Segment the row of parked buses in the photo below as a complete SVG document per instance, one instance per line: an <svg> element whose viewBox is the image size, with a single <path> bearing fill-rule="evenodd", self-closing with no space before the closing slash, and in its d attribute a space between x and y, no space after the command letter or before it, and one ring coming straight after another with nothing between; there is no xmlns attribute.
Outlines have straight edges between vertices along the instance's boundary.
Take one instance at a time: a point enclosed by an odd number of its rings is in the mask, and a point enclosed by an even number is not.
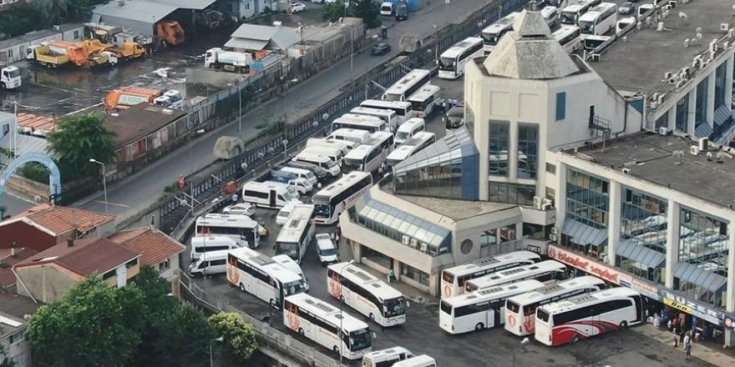
<svg viewBox="0 0 735 367"><path fill-rule="evenodd" d="M640 323L644 320L642 298L637 292L628 288L607 288L605 282L593 276L583 276L564 280L567 274L565 265L552 260L541 261L540 255L527 251L519 251L447 269L442 272L442 297L439 313L439 326L451 335L492 328L503 324L507 331L520 336L533 335L539 342L551 346L571 343L609 331L623 329Z"/></svg>

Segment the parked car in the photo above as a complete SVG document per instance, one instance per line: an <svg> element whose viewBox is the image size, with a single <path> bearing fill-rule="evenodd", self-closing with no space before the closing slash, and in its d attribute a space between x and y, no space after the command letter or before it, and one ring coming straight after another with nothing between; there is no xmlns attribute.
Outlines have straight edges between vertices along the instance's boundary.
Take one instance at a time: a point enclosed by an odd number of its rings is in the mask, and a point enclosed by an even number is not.
<svg viewBox="0 0 735 367"><path fill-rule="evenodd" d="M222 212L226 214L240 214L244 215L251 216L255 213L255 205L251 203L239 203L241 204L236 204L228 206L223 208Z"/></svg>
<svg viewBox="0 0 735 367"><path fill-rule="evenodd" d="M372 51L372 55L383 55L388 53L391 51L391 47L389 44L381 42L373 46Z"/></svg>
<svg viewBox="0 0 735 367"><path fill-rule="evenodd" d="M325 233L320 233L315 236L317 243L317 250L320 263L324 266L331 263L335 263L339 261L338 252L336 247L334 243L329 234Z"/></svg>
<svg viewBox="0 0 735 367"><path fill-rule="evenodd" d="M306 5L302 3L297 3L299 2L295 3L291 3L290 5L291 11L291 13L296 13L304 11L306 9Z"/></svg>
<svg viewBox="0 0 735 367"><path fill-rule="evenodd" d="M632 2L628 1L624 3L618 8L618 13L621 15L630 15L634 14L636 10L636 7Z"/></svg>

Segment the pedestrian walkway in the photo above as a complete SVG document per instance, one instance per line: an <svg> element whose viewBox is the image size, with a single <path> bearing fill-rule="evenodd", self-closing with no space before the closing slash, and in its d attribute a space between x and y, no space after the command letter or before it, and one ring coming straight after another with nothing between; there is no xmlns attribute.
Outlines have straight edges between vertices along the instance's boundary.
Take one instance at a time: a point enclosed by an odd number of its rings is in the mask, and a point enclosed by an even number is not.
<svg viewBox="0 0 735 367"><path fill-rule="evenodd" d="M716 366L735 366L735 353L731 350L718 349L712 348L710 343L693 342L691 356ZM675 334L664 328L657 328L649 323L631 329L641 334L656 340L673 349L673 339ZM675 353L681 353L682 358L684 358L684 353L683 346L680 344Z"/></svg>

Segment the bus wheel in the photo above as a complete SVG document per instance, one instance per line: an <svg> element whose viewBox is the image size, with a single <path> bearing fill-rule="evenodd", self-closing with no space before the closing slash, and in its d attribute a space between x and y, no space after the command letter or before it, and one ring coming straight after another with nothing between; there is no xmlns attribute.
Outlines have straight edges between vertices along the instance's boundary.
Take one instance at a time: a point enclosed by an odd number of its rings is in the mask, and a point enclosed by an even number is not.
<svg viewBox="0 0 735 367"><path fill-rule="evenodd" d="M298 334L303 337L304 335L304 330L301 328L298 329Z"/></svg>
<svg viewBox="0 0 735 367"><path fill-rule="evenodd" d="M625 329L629 326L628 325L627 321L623 321L619 324L619 328L620 330Z"/></svg>
<svg viewBox="0 0 735 367"><path fill-rule="evenodd" d="M571 340L571 344L576 344L579 340L579 335L574 335L574 336Z"/></svg>
<svg viewBox="0 0 735 367"><path fill-rule="evenodd" d="M239 288L242 292L245 292L245 287L243 283L240 283Z"/></svg>
<svg viewBox="0 0 735 367"><path fill-rule="evenodd" d="M269 302L269 304L273 307L275 307L275 301L274 299L270 299Z"/></svg>
<svg viewBox="0 0 735 367"><path fill-rule="evenodd" d="M339 355L340 354L338 346L334 346L333 349L334 352Z"/></svg>
<svg viewBox="0 0 735 367"><path fill-rule="evenodd" d="M369 316L370 321L374 322L375 321L374 314L372 313L370 313Z"/></svg>
<svg viewBox="0 0 735 367"><path fill-rule="evenodd" d="M484 324L482 323L478 323L475 328L476 331L480 331L480 330L484 329Z"/></svg>

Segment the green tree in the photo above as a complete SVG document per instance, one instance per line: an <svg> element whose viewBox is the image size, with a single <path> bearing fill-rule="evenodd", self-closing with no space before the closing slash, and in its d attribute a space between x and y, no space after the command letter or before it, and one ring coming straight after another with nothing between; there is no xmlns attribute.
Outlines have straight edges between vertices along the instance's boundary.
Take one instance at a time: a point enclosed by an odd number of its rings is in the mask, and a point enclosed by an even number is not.
<svg viewBox="0 0 735 367"><path fill-rule="evenodd" d="M378 16L379 14L379 3L375 2L372 0L356 0L351 3L350 7L354 9L353 13L355 17L361 18L365 24L367 28L375 28L381 25L381 22Z"/></svg>
<svg viewBox="0 0 735 367"><path fill-rule="evenodd" d="M322 20L329 22L335 22L346 15L351 16L351 8L345 9L344 3L340 2L325 4L322 8Z"/></svg>
<svg viewBox="0 0 735 367"><path fill-rule="evenodd" d="M128 326L134 316L129 307L141 300L139 291L129 290L122 293L97 277L92 277L72 288L64 299L49 305L42 306L31 319L28 327L27 336L33 353L34 365L60 367L125 366L129 364L141 338Z"/></svg>
<svg viewBox="0 0 735 367"><path fill-rule="evenodd" d="M12 5L0 13L0 28L6 37L13 37L26 33L30 31L48 28L52 25L57 24L80 21L89 19L93 7L98 4L108 3L108 0L35 0L26 2L24 1Z"/></svg>
<svg viewBox="0 0 735 367"><path fill-rule="evenodd" d="M230 313L222 312L217 314L210 316L209 320L217 334L223 338L223 357L224 361L234 365L244 364L258 348L253 325L246 322L238 313Z"/></svg>
<svg viewBox="0 0 735 367"><path fill-rule="evenodd" d="M48 136L48 151L56 160L63 172L61 176L71 179L85 177L98 177L99 167L96 163L89 162L90 157L106 164L113 162L115 155L113 139L115 135L106 128L104 115L93 113L88 113L59 118L58 129Z"/></svg>
<svg viewBox="0 0 735 367"><path fill-rule="evenodd" d="M166 366L189 367L199 367L208 365L209 355L209 344L216 337L212 326L202 312L189 304L185 303L176 303L174 308L162 315L160 319L150 326L158 330L159 338L147 341L153 344L149 354L139 356L144 358L138 358L139 363L134 364L139 367L155 367Z"/></svg>

